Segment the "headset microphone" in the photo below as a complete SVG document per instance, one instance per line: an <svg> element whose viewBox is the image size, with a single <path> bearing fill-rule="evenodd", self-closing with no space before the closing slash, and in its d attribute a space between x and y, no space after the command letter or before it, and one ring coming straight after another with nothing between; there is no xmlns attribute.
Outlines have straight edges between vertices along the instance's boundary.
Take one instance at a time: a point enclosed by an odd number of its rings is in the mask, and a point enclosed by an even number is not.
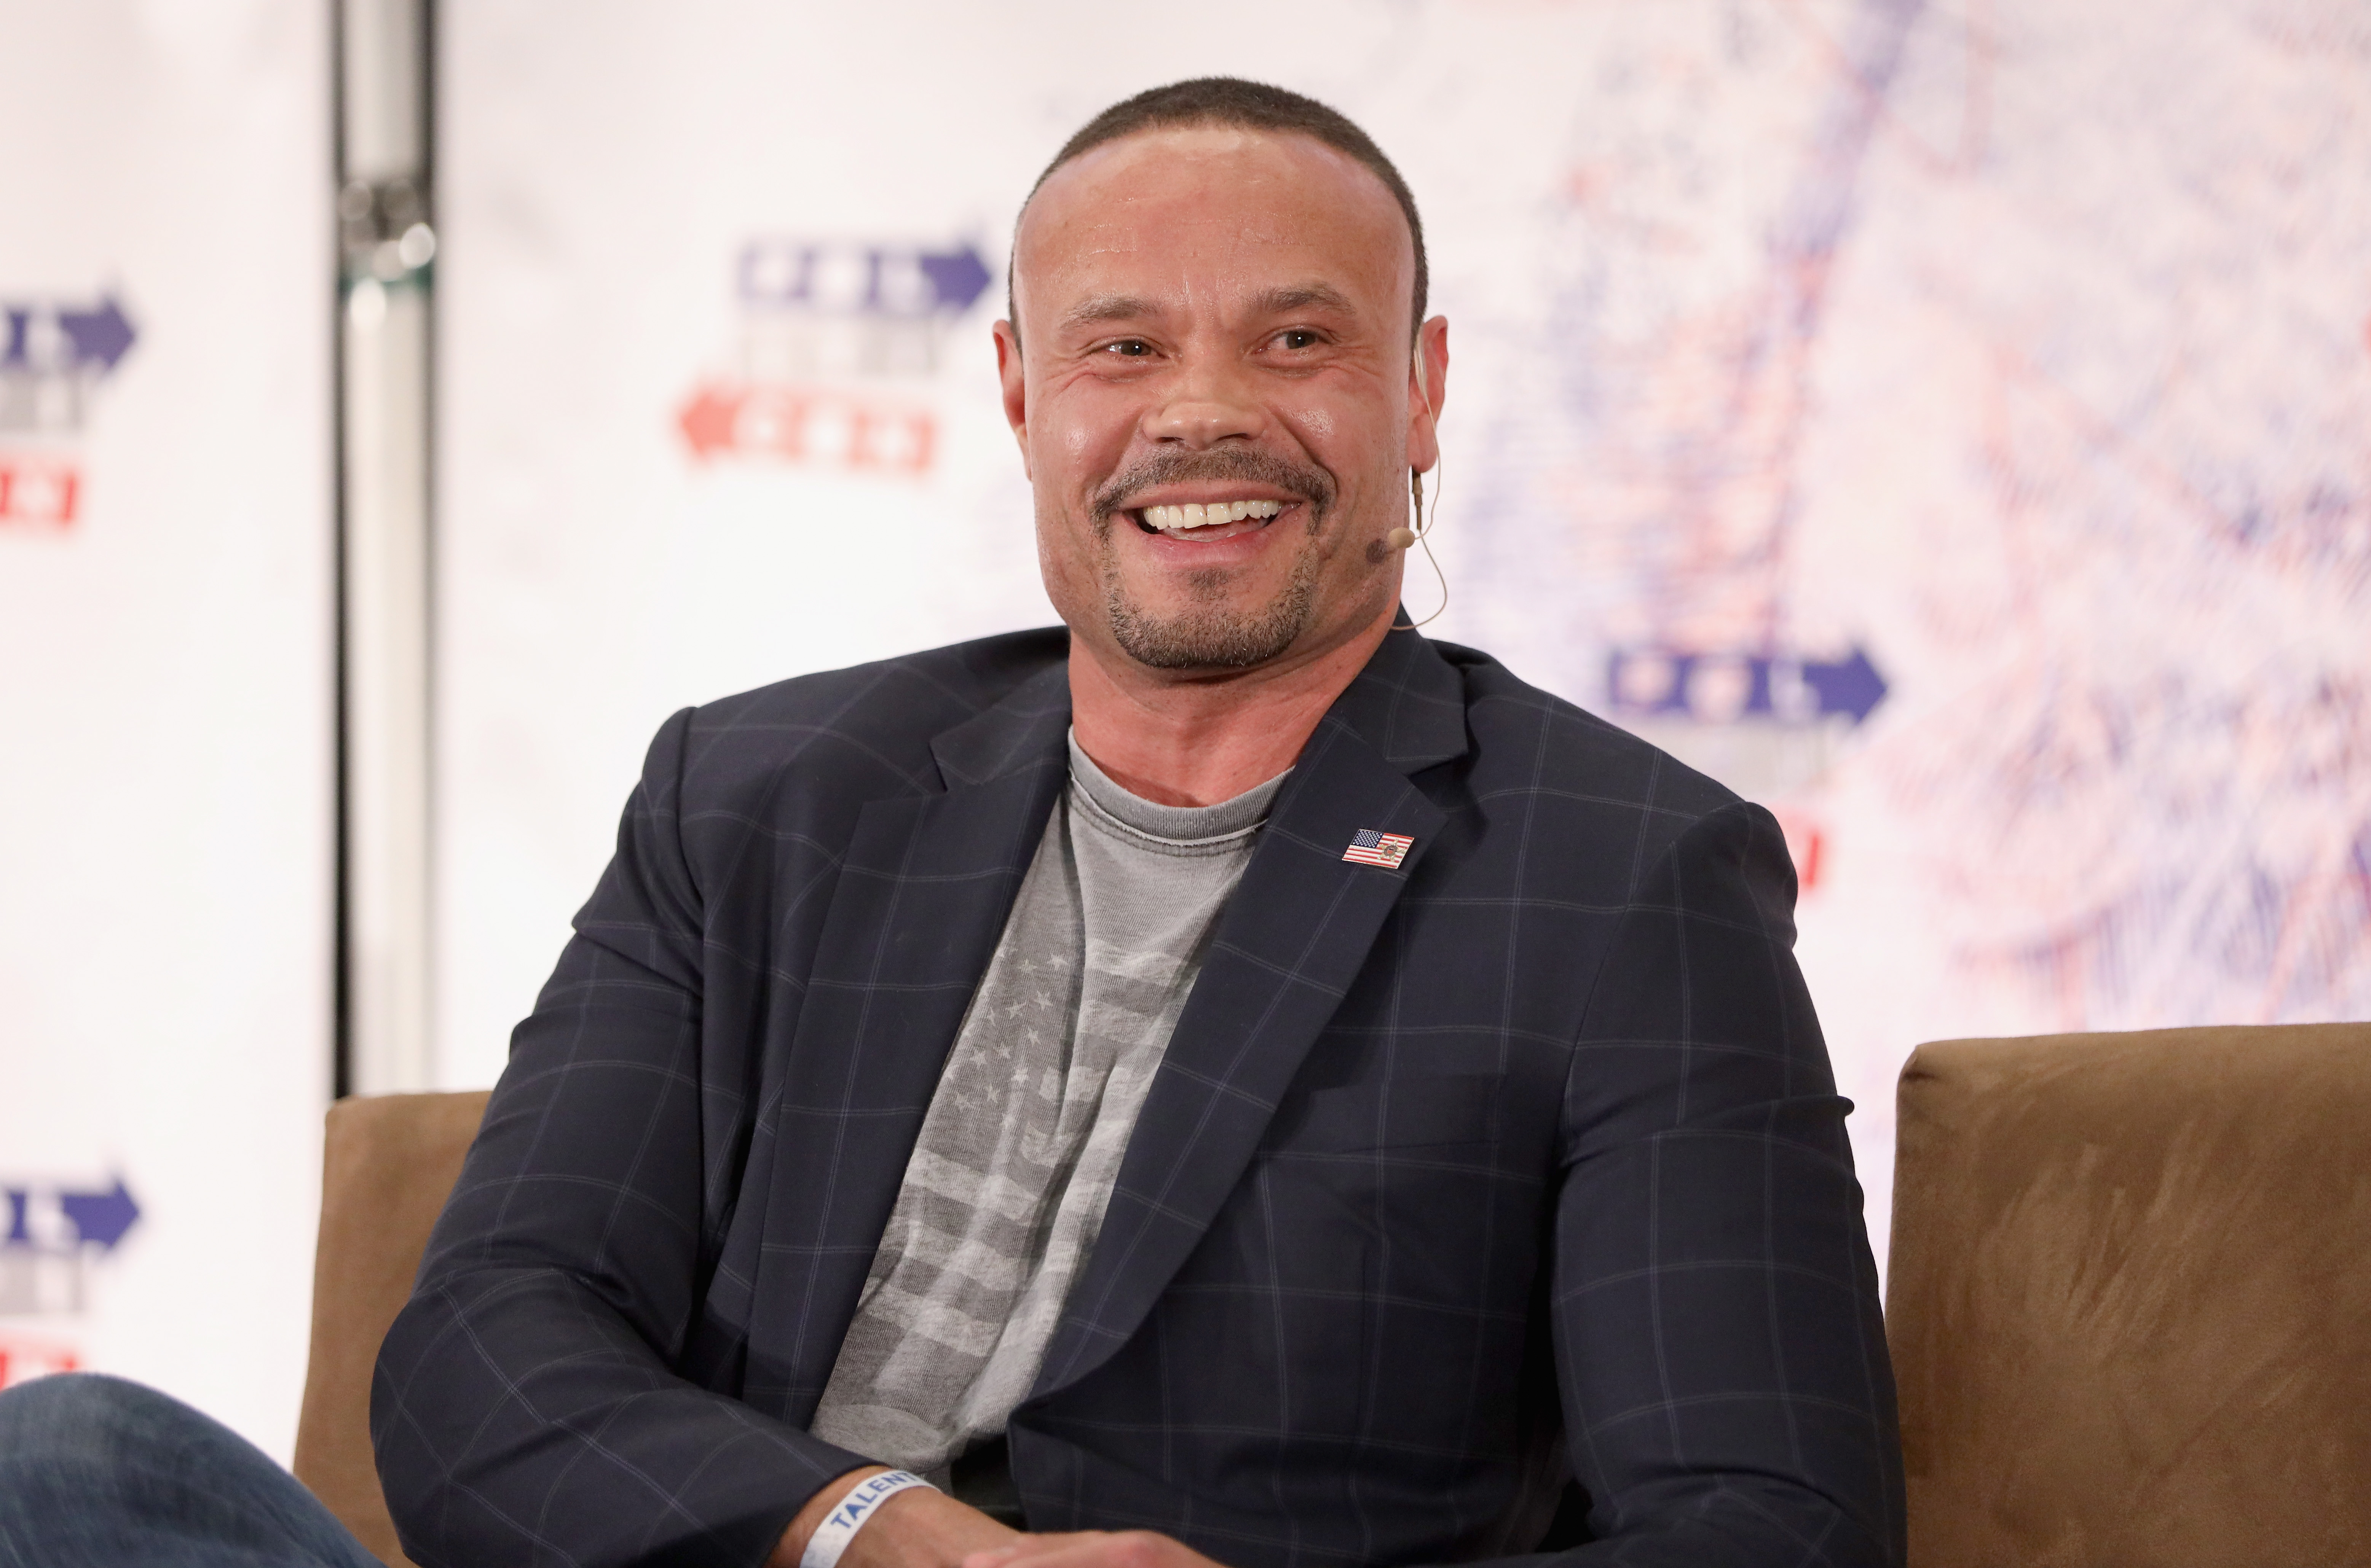
<svg viewBox="0 0 2371 1568"><path fill-rule="evenodd" d="M1399 526L1387 531L1383 542L1392 549L1404 551L1420 542L1428 530L1426 519L1422 471L1411 468L1410 478L1414 527ZM1413 356L1415 375L1420 396L1426 403L1429 414L1428 386L1420 343ZM1436 453L1436 468L1440 462L1440 455Z"/></svg>
<svg viewBox="0 0 2371 1568"><path fill-rule="evenodd" d="M1385 544L1394 550L1407 550L1422 538L1424 529L1424 503L1421 471L1412 469L1410 477L1412 502L1417 525L1414 529L1405 525L1393 528L1385 534Z"/></svg>
<svg viewBox="0 0 2371 1568"><path fill-rule="evenodd" d="M1416 629L1440 616L1446 607L1448 594L1447 581L1427 541L1430 525L1426 513L1422 471L1411 468L1410 482L1414 526L1397 526L1386 532L1384 544L1394 551L1405 551L1422 543L1442 589L1441 605L1422 620L1405 627L1395 626L1393 629ZM1414 370L1418 390L1430 417L1429 394L1420 341L1414 355ZM1441 456L1437 448L1435 456L1436 490L1435 502L1436 516Z"/></svg>

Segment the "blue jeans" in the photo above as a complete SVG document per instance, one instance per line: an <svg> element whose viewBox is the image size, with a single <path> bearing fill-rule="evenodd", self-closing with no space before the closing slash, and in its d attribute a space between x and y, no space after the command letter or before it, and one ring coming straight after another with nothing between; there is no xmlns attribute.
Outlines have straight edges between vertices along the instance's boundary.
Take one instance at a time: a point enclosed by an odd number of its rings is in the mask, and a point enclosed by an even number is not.
<svg viewBox="0 0 2371 1568"><path fill-rule="evenodd" d="M306 1488L251 1445L216 1422L159 1392L121 1378L66 1373L0 1389L0 1568L380 1568L377 1562Z"/></svg>

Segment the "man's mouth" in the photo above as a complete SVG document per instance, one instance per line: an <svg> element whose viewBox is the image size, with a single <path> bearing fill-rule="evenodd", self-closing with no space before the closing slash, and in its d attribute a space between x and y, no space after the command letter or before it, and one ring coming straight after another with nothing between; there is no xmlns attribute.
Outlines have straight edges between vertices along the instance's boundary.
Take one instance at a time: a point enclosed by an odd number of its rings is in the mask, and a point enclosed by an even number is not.
<svg viewBox="0 0 2371 1568"><path fill-rule="evenodd" d="M1206 542L1224 539L1263 529L1291 503L1269 499L1241 500L1148 506L1129 513L1142 531L1175 539Z"/></svg>

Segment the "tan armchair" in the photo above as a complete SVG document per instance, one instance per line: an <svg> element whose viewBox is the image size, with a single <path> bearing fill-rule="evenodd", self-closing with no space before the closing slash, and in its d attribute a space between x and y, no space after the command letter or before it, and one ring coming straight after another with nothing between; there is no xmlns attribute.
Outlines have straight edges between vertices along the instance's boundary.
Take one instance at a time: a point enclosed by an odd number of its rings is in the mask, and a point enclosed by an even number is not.
<svg viewBox="0 0 2371 1568"><path fill-rule="evenodd" d="M1902 1395L1914 1568L2285 1568L2371 1562L2371 1023L1942 1043L1920 1047L1903 1074L1887 1322ZM310 1361L295 1470L373 1552L403 1566L376 1480L366 1425L371 1368L483 1112L483 1093L349 1099L330 1111Z"/></svg>
<svg viewBox="0 0 2371 1568"><path fill-rule="evenodd" d="M309 1363L293 1466L295 1474L371 1551L394 1568L408 1568L380 1490L368 1429L370 1385L378 1347L410 1291L431 1230L458 1175L489 1098L485 1092L353 1097L332 1104L327 1117L322 1211L317 1252Z"/></svg>
<svg viewBox="0 0 2371 1568"><path fill-rule="evenodd" d="M1947 1042L1920 1047L1901 1076L1887 1326L1902 1395L1912 1568L2278 1568L2371 1563L2371 1023Z"/></svg>

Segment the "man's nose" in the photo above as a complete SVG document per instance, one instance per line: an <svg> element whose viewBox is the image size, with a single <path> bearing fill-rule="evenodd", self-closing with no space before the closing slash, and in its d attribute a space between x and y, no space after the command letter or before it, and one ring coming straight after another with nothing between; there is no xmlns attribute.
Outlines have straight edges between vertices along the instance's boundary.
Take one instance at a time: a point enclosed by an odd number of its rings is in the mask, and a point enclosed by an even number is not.
<svg viewBox="0 0 2371 1568"><path fill-rule="evenodd" d="M1248 369L1232 353L1188 356L1147 415L1142 433L1152 441L1181 445L1190 450L1207 449L1227 440L1256 440L1264 432L1266 420L1249 384Z"/></svg>

